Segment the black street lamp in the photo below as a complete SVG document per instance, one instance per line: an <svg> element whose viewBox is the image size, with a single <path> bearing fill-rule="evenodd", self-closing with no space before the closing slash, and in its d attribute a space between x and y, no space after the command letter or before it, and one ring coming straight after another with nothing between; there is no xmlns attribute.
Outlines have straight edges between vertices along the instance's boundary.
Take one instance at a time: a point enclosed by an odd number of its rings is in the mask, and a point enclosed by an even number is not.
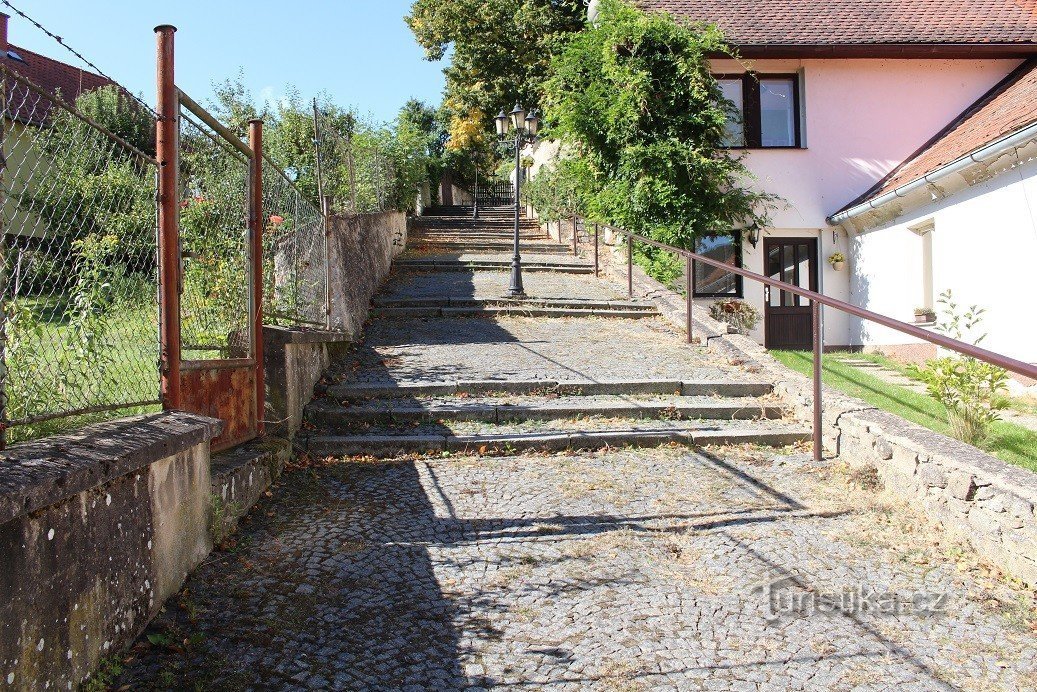
<svg viewBox="0 0 1037 692"><path fill-rule="evenodd" d="M528 116L522 107L518 103L510 114L504 114L503 109L496 119L497 134L503 143L510 131L514 133L515 161L515 173L514 198L515 202L514 225L514 250L509 297L526 297L523 287L520 248L520 204L522 168L521 161L521 150L524 143L534 141L539 127L539 118L531 112Z"/></svg>

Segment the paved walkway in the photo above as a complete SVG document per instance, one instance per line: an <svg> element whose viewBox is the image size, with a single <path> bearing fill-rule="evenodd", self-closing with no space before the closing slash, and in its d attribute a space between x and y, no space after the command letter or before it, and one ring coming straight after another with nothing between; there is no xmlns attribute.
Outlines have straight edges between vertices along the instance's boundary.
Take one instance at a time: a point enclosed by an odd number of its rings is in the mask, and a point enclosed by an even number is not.
<svg viewBox="0 0 1037 692"><path fill-rule="evenodd" d="M816 466L802 448L716 447L701 449L669 445L653 448L467 455L447 452L391 458L302 458L243 522L232 542L209 557L135 647L117 684L127 689L556 690L1037 690L1037 626L1031 594L1007 585L954 544L937 542L938 531L906 507L883 500L869 481L829 463ZM414 395L407 407L492 403L493 411L509 404L504 385L523 383L520 406L599 405L603 400L651 403L630 392L596 395L590 389L674 381L673 387L653 394L676 397L687 382L749 382L754 376L683 342L682 336L659 319L543 318L449 319L375 319L363 344L331 370L329 396L314 403L357 418L357 403L339 400L339 389L459 382L444 401ZM493 294L506 285L506 273L454 271L395 276L383 299ZM536 297L614 298L616 289L587 274L529 274L527 288ZM580 415L565 423L534 418L519 431L588 426ZM529 387L552 380L584 383L580 396ZM497 430L500 423L459 418L434 424ZM469 397L488 380L502 382L501 391ZM376 413L400 400L387 399L364 405ZM593 425L606 427L624 424L604 418Z"/></svg>
<svg viewBox="0 0 1037 692"><path fill-rule="evenodd" d="M232 551L215 553L189 582L178 603L152 630L172 643L142 644L124 680L134 690L154 684L215 689L298 689L443 690L469 688L636 690L659 689L864 690L1037 689L1037 651L1024 595L984 578L982 571L959 571L952 547L932 543L925 523L902 508L883 504L832 471L814 468L804 455L720 449L696 453L680 448L567 455L373 462L357 461L290 473L245 524ZM810 605L810 597L866 593L882 595L871 605L901 609L887 614L844 602L842 610ZM770 598L758 587L774 583Z"/></svg>

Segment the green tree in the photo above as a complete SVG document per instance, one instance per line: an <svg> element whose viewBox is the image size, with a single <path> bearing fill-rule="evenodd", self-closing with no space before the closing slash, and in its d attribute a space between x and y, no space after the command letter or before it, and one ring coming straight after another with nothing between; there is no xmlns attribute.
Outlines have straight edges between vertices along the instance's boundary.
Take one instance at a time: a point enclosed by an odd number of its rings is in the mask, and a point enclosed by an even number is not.
<svg viewBox="0 0 1037 692"><path fill-rule="evenodd" d="M688 249L697 235L727 233L750 224L763 225L776 200L744 186L751 176L740 160L723 147L729 106L710 72L710 55L731 53L719 29L712 25L679 23L665 13L645 13L619 0L603 0L600 23L574 36L552 62L546 93L548 132L561 140L570 154L583 160L586 165L569 167L568 174L581 178L567 187L591 191L583 204L595 217Z"/></svg>
<svg viewBox="0 0 1037 692"><path fill-rule="evenodd" d="M492 118L502 108L520 100L528 109L541 104L543 83L550 59L564 37L583 29L586 17L583 0L415 0L406 20L429 60L439 61L450 55L450 64L444 70L447 81L445 107L452 139L460 140L458 150L471 150L476 134L492 132Z"/></svg>

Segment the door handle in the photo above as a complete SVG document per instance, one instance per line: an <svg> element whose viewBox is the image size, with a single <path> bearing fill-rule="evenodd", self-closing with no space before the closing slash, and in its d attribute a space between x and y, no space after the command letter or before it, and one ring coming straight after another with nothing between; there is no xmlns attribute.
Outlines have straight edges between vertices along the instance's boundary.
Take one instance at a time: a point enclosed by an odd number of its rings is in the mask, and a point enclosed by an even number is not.
<svg viewBox="0 0 1037 692"><path fill-rule="evenodd" d="M769 285L765 286L765 304L769 304L771 296L771 288Z"/></svg>

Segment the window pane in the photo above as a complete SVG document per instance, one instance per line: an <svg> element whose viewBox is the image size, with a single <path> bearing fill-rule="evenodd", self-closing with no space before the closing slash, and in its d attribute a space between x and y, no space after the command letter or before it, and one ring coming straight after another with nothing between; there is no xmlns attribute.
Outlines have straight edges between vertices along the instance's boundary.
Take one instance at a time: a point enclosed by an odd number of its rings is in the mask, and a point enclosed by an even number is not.
<svg viewBox="0 0 1037 692"><path fill-rule="evenodd" d="M718 81L722 93L725 99L732 102L733 108L728 111L727 133L723 144L730 147L739 147L744 146L743 108L743 82L739 79L723 79Z"/></svg>
<svg viewBox="0 0 1037 692"><path fill-rule="evenodd" d="M740 287L738 277L728 272L697 262L695 266L694 288L697 295L721 295L740 296ZM726 236L700 238L696 240L696 252L709 258L724 262L735 266L739 265L738 247L734 238Z"/></svg>
<svg viewBox="0 0 1037 692"><path fill-rule="evenodd" d="M761 128L761 143L763 147L795 146L795 128L794 87L792 78L762 78L760 82Z"/></svg>

